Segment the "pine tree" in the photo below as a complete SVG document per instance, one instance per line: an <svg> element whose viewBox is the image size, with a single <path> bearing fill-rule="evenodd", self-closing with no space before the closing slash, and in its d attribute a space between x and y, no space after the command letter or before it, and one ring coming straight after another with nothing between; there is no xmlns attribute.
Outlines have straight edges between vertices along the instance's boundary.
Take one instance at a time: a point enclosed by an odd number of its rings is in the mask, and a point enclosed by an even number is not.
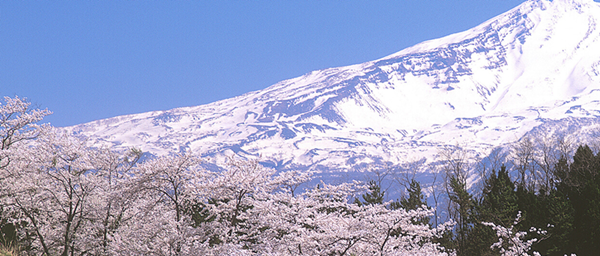
<svg viewBox="0 0 600 256"><path fill-rule="evenodd" d="M515 185L511 180L505 166L503 165L497 175L494 169L491 174L484 182L484 188L481 198L475 207L475 212L473 215L474 226L472 231L469 235L470 244L469 249L470 254L477 255L492 255L493 251L489 248L497 239L494 231L490 227L480 224L483 222L490 222L505 226L510 226L514 217L517 213L517 199L515 191Z"/></svg>
<svg viewBox="0 0 600 256"><path fill-rule="evenodd" d="M584 255L590 253L596 253L600 251L600 231L600 192L600 156L595 156L589 147L586 145L578 148L573 158L573 162L570 167L569 176L567 179L567 196L572 204L574 211L574 230L572 237L573 241L577 241L577 253Z"/></svg>
<svg viewBox="0 0 600 256"><path fill-rule="evenodd" d="M539 204L534 206L526 200L521 199L523 207L527 206L529 211L534 209L539 212L528 212L528 220L536 220L541 219L552 225L549 229L550 237L533 248L549 255L561 255L575 253L579 255L593 255L600 251L600 235L598 231L600 227L600 156L594 155L592 151L586 144L578 148L573 158L573 163L569 165L564 155L558 162L553 171L555 181L554 186L545 200L545 207ZM544 200L540 200L541 196L538 196L538 202Z"/></svg>
<svg viewBox="0 0 600 256"><path fill-rule="evenodd" d="M544 220L550 225L548 228L549 236L548 238L533 246L534 250L538 251L544 255L555 256L569 255L575 252L574 242L572 241L573 225L573 214L574 210L569 200L564 193L556 189L552 189L547 197L546 202L547 219ZM538 219L538 216L530 215L530 218Z"/></svg>
<svg viewBox="0 0 600 256"><path fill-rule="evenodd" d="M466 182L463 181L454 176L450 177L450 184L449 198L453 205L454 205L456 226L456 235L457 255L469 255L468 248L469 241L468 240L468 235L471 230L472 222L472 215L474 208L474 201L471 194L467 191Z"/></svg>
<svg viewBox="0 0 600 256"><path fill-rule="evenodd" d="M370 192L368 192L362 195L363 201L361 202L357 197L354 202L360 206L367 205L382 204L383 202L385 192L382 192L379 184L373 180L371 180L367 183L369 184L368 188Z"/></svg>
<svg viewBox="0 0 600 256"><path fill-rule="evenodd" d="M514 217L518 213L517 199L515 191L515 186L510 178L505 166L503 165L497 175L493 172L486 182L483 193L481 205L481 209L488 216L486 216L489 220L506 226L510 225Z"/></svg>
<svg viewBox="0 0 600 256"><path fill-rule="evenodd" d="M422 193L420 183L412 179L410 183L409 188L407 188L409 196L404 198L400 200L400 204L404 209L411 210L419 208L422 206L427 204L424 200L424 196Z"/></svg>
<svg viewBox="0 0 600 256"><path fill-rule="evenodd" d="M408 189L407 187L408 193L408 197L403 197L398 201L392 202L390 206L391 209L397 209L402 208L406 210L415 210L420 208L423 206L427 206L427 202L425 201L424 196L421 189L420 183L413 179L410 181ZM415 222L414 224L428 224L431 218L427 217L424 217Z"/></svg>

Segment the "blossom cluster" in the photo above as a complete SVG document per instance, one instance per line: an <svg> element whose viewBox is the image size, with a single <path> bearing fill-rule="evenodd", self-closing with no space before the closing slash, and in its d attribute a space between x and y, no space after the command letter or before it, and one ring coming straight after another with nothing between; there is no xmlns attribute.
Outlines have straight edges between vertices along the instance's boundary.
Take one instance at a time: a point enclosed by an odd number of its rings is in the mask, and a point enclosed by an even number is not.
<svg viewBox="0 0 600 256"><path fill-rule="evenodd" d="M387 204L357 205L350 200L367 189L359 181L334 185L322 183L315 187L299 192L297 188L312 178L311 173L294 171L279 172L263 167L258 161L233 158L219 170L208 170L203 167L201 159L192 153L179 153L142 160L142 152L135 149L125 152L89 146L86 141L48 126L35 125L50 112L29 109L29 104L21 99L5 98L7 105L0 105L0 134L3 144L0 156L0 202L2 219L14 225L18 233L20 246L30 254L63 255L328 255L449 255L435 240L453 227L451 222L432 227L417 220L433 215L433 211L425 207L413 210L393 209Z"/></svg>

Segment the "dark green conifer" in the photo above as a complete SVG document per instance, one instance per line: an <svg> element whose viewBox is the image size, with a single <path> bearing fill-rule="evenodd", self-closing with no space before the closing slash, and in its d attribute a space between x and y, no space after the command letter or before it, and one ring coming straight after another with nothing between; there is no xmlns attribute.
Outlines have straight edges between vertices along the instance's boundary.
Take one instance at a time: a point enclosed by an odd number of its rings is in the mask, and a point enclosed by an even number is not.
<svg viewBox="0 0 600 256"><path fill-rule="evenodd" d="M517 198L515 191L515 186L511 179L505 166L503 165L498 173L493 170L490 176L485 180L481 198L475 205L475 211L472 216L473 228L469 235L470 244L468 248L469 253L473 255L495 255L496 253L489 248L497 239L495 232L489 227L481 224L481 222L492 222L507 227L511 225L518 211Z"/></svg>
<svg viewBox="0 0 600 256"><path fill-rule="evenodd" d="M468 250L469 244L468 238L472 225L472 215L474 208L474 201L472 195L467 191L466 182L452 175L449 182L450 190L448 194L450 200L455 206L454 220L457 222L455 230L456 236L457 255L470 255Z"/></svg>
<svg viewBox="0 0 600 256"><path fill-rule="evenodd" d="M355 203L361 206L364 205L382 204L383 202L385 192L382 192L379 184L373 180L370 180L368 183L369 192L366 193L362 195L363 201L361 201L357 198L355 199Z"/></svg>
<svg viewBox="0 0 600 256"><path fill-rule="evenodd" d="M399 201L391 202L390 208L395 209L402 208L406 210L414 210L422 207L423 206L427 206L427 202L425 201L424 196L421 189L420 183L413 179L412 178L407 189L408 197L402 197ZM416 221L415 224L428 224L430 220L430 217L425 217Z"/></svg>

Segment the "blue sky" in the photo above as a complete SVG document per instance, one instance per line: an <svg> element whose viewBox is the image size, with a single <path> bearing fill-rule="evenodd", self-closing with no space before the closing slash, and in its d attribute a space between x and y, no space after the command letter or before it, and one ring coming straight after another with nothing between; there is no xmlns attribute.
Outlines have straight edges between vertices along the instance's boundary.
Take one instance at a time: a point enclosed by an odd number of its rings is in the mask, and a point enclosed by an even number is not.
<svg viewBox="0 0 600 256"><path fill-rule="evenodd" d="M421 42L469 29L520 4L523 0L411 0L331 1L327 0L243 1L32 1L2 0L0 4L0 96L15 96L26 97L37 106L55 112L44 120L55 126L68 126L114 116L205 104L267 87L279 81L300 76L313 70L356 64L380 58Z"/></svg>

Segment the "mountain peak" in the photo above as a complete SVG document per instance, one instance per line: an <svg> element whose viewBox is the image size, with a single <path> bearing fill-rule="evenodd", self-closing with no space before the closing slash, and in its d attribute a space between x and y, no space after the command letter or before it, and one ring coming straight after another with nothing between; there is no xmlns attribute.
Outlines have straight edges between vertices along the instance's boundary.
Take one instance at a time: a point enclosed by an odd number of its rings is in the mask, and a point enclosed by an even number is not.
<svg viewBox="0 0 600 256"><path fill-rule="evenodd" d="M588 4L596 2L593 0L528 0L531 1L540 1L547 2L564 5L568 5L575 6L581 4Z"/></svg>
<svg viewBox="0 0 600 256"><path fill-rule="evenodd" d="M575 11L581 13L586 9L597 9L600 5L593 0L529 0L522 5L529 5L535 8L543 10L551 9L552 10L559 10L564 12Z"/></svg>
<svg viewBox="0 0 600 256"><path fill-rule="evenodd" d="M327 168L333 170L361 169L368 164L397 164L403 161L425 157L432 159L442 145L462 144L477 153L512 142L537 127L551 124L554 128L578 118L600 119L600 30L597 26L600 15L599 5L593 1L573 0L530 0L470 30L421 43L380 59L356 65L315 71L300 77L283 81L265 89L205 105L112 118L67 128L96 142L137 148L159 154L182 150L194 150L212 158L233 154L257 156L261 154L276 168Z"/></svg>

